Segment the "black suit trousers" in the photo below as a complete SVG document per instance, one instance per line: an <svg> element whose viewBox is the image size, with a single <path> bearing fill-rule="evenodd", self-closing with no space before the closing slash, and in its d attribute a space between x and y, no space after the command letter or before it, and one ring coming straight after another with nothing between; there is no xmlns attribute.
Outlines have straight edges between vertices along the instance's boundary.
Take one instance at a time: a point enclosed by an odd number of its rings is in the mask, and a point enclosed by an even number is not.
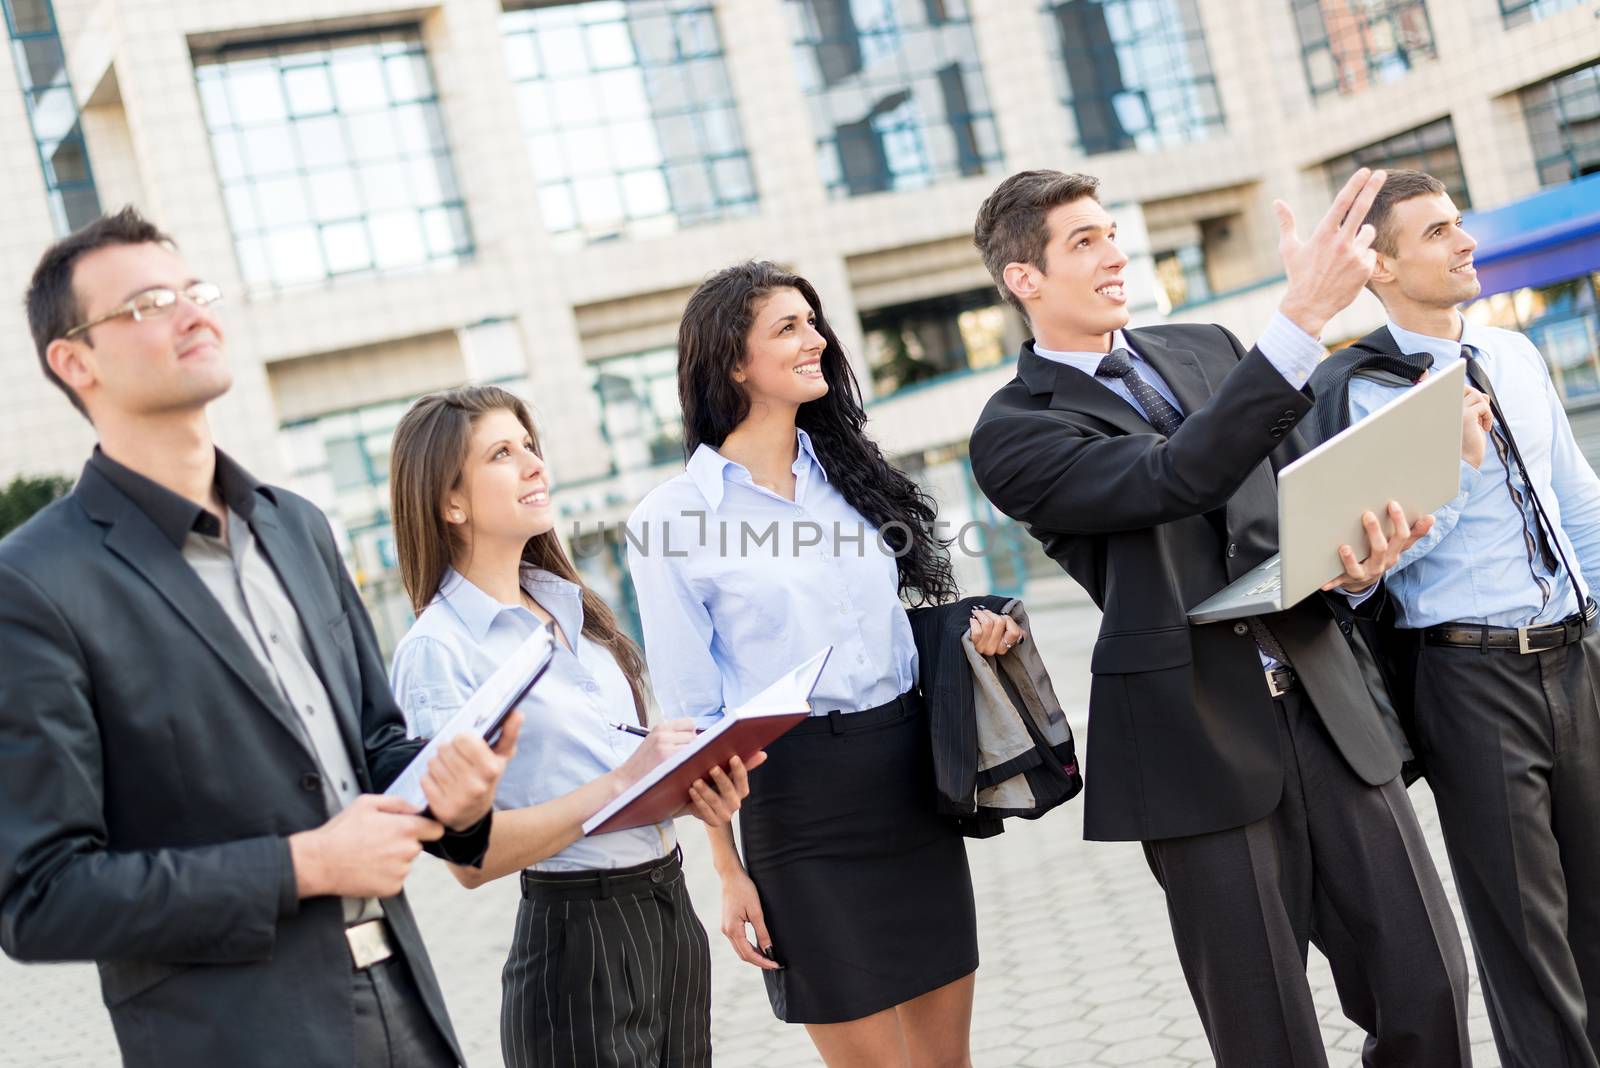
<svg viewBox="0 0 1600 1068"><path fill-rule="evenodd" d="M1415 727L1428 781L1436 796L1444 838L1463 907L1503 1068L1596 1068L1600 1044L1600 695L1600 633L1591 633L1575 644L1538 654L1428 646L1419 654Z"/></svg>
<svg viewBox="0 0 1600 1068"><path fill-rule="evenodd" d="M1369 1033L1362 1062L1370 1068L1456 1068L1470 1063L1466 1007L1467 973L1462 945L1445 894L1400 779L1373 787L1351 772L1304 693L1295 690L1273 703L1285 773L1282 797L1269 815L1238 828L1144 843L1148 862L1165 892L1178 955L1220 1068L1326 1068L1328 1063L1305 966L1308 943L1316 944L1329 959L1344 1013Z"/></svg>

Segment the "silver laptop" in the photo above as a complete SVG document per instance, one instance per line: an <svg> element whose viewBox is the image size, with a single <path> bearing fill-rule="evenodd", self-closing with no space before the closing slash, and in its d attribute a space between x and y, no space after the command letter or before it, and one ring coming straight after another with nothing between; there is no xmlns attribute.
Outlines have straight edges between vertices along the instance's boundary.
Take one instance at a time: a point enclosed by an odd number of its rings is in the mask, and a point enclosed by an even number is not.
<svg viewBox="0 0 1600 1068"><path fill-rule="evenodd" d="M1291 607L1343 572L1337 549L1346 543L1363 555L1368 541L1359 517L1367 510L1378 515L1386 534L1392 535L1386 511L1388 501L1398 501L1412 522L1449 502L1458 494L1465 362L1458 361L1283 468L1278 476L1278 527L1280 551L1189 611L1190 622L1203 623L1275 612Z"/></svg>

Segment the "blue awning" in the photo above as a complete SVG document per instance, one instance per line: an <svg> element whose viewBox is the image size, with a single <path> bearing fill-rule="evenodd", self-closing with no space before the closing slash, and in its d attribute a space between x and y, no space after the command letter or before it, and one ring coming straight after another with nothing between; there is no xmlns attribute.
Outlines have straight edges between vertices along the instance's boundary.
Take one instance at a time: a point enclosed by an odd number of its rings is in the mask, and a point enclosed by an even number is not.
<svg viewBox="0 0 1600 1068"><path fill-rule="evenodd" d="M1491 210L1466 215L1463 227L1479 242L1474 257L1483 297L1528 286L1547 285L1600 270L1600 174L1590 175Z"/></svg>

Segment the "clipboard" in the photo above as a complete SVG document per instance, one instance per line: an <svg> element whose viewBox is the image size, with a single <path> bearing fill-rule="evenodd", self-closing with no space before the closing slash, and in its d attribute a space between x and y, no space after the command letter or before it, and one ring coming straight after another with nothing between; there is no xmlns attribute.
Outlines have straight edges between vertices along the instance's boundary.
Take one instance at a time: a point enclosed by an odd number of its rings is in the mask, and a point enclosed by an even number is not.
<svg viewBox="0 0 1600 1068"><path fill-rule="evenodd" d="M651 825L673 818L688 802L690 784L708 776L712 768L725 765L736 755L746 762L761 749L811 715L810 696L832 651L831 644L801 663L742 706L725 710L721 719L663 761L583 824L585 836Z"/></svg>
<svg viewBox="0 0 1600 1068"><path fill-rule="evenodd" d="M399 797L421 810L426 809L427 801L421 787L421 781L429 764L442 745L471 730L491 746L498 742L506 719L550 667L555 651L555 644L549 625L543 625L533 632L441 727L401 772L384 792L386 796Z"/></svg>

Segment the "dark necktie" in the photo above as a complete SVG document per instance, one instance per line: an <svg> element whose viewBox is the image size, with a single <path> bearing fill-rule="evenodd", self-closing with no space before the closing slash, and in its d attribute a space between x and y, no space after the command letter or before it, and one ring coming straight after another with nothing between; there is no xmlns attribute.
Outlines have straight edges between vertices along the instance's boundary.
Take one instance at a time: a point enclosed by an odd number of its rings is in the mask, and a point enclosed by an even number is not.
<svg viewBox="0 0 1600 1068"><path fill-rule="evenodd" d="M1531 576L1541 592L1541 611L1551 598L1550 584L1538 571L1534 558L1552 575L1557 571L1557 552L1571 579L1579 612L1583 610L1584 598L1576 583L1576 579L1554 534L1553 527L1537 494L1510 427L1496 396L1493 386L1474 346L1463 344L1461 352L1471 384L1489 398L1493 420L1490 436L1497 456L1505 470L1506 485L1522 522L1524 541ZM1532 502L1535 526L1529 530L1526 504ZM1518 487L1512 473L1514 466L1526 491L1525 495Z"/></svg>
<svg viewBox="0 0 1600 1068"><path fill-rule="evenodd" d="M1163 435L1170 437L1177 431L1183 420L1182 414L1136 371L1129 350L1118 348L1102 358L1095 372L1096 376L1122 380L1152 426Z"/></svg>
<svg viewBox="0 0 1600 1068"><path fill-rule="evenodd" d="M1102 359L1096 370L1096 376L1122 380L1143 411L1148 422L1161 434L1170 438L1182 424L1183 415L1134 369L1131 355L1127 350L1118 348ZM1267 656L1282 664L1288 664L1289 660L1283 648L1272 633L1258 617L1249 617L1246 621L1258 645Z"/></svg>

